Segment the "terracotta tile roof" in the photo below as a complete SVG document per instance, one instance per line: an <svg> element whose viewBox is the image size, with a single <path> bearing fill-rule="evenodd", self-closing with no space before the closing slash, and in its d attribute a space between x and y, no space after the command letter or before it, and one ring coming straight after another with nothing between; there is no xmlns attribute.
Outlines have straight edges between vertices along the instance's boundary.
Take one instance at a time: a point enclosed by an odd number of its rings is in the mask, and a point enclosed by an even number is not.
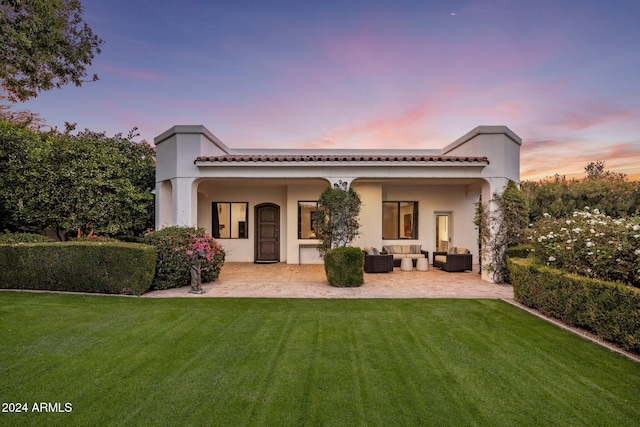
<svg viewBox="0 0 640 427"><path fill-rule="evenodd" d="M302 163L309 162L334 163L349 162L347 163L370 162L429 163L489 163L488 157L469 157L426 155L354 155L350 154L348 155L234 155L212 156L203 156L196 158L195 162L205 162L221 164L226 163L285 163L298 162Z"/></svg>

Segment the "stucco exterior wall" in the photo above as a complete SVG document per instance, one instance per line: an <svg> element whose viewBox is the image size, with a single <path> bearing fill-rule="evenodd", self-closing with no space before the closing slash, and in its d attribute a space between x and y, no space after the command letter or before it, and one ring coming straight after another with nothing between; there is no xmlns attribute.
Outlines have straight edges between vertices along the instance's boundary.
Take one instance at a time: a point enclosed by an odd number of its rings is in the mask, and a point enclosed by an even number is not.
<svg viewBox="0 0 640 427"><path fill-rule="evenodd" d="M323 262L316 249L306 248L300 249L300 245L317 245L320 241L316 239L298 239L298 201L317 201L322 193L328 186L328 182L321 180L315 180L310 183L305 181L298 183L293 183L287 186L287 217L291 219L286 223L288 240L286 257L287 263L300 263L317 264Z"/></svg>
<svg viewBox="0 0 640 427"><path fill-rule="evenodd" d="M375 247L382 250L382 200L383 196L381 183L363 183L356 181L351 186L360 196L362 204L361 207L361 213L359 218L361 235L356 238L353 244L360 247Z"/></svg>
<svg viewBox="0 0 640 427"><path fill-rule="evenodd" d="M385 187L383 193L383 201L417 201L419 205L418 226L418 240L382 240L382 245L395 244L421 244L423 249L428 251L432 254L436 249L436 214L450 214L451 218L450 230L451 234L451 245L469 249L474 257L474 263L478 263L478 243L477 239L478 233L473 223L473 219L475 212L475 205L478 201L480 193L480 185L408 185L404 186L390 185Z"/></svg>
<svg viewBox="0 0 640 427"><path fill-rule="evenodd" d="M203 126L175 126L155 138L157 154L156 187L156 228L172 225L198 225L211 233L211 202L248 202L248 238L220 239L228 254L228 261L253 262L255 254L255 206L266 203L280 206L279 243L281 263L322 262L310 251L301 252L300 245L314 245L318 240L298 238L298 201L315 201L327 186L344 181L353 187L362 198L361 233L353 245L381 247L386 244L420 244L431 253L436 250L436 213L450 213L451 246L465 247L472 251L475 263L479 262L477 231L473 223L477 203L481 194L484 202L490 201L495 192L501 191L509 180L519 181L519 162L520 138L505 126L480 126L442 149L422 150L234 150L226 146ZM418 239L382 240L382 205L383 201L416 201L418 208ZM341 158L337 161L315 158L328 155ZM415 160L415 156L434 156L434 160ZM257 160L253 156L266 156L269 161ZM483 270L483 278L490 279Z"/></svg>
<svg viewBox="0 0 640 427"><path fill-rule="evenodd" d="M288 219L287 198L287 188L283 185L272 186L260 185L225 185L224 182L210 180L206 180L199 183L198 188L198 198L201 202L198 213L198 227L204 228L210 235L212 226L211 207L212 202L248 202L248 237L243 239L218 239L228 253L227 259L232 262L254 262L255 225L255 206L264 203L272 203L280 206L280 254L282 262L287 262L287 250L288 232L287 223Z"/></svg>
<svg viewBox="0 0 640 427"><path fill-rule="evenodd" d="M516 182L520 182L520 159L519 152L522 141L519 137L507 128L503 126L482 126L471 131L455 141L451 144L443 149L443 154L447 155L464 156L485 156L489 158L490 163L482 172L482 177L502 177Z"/></svg>

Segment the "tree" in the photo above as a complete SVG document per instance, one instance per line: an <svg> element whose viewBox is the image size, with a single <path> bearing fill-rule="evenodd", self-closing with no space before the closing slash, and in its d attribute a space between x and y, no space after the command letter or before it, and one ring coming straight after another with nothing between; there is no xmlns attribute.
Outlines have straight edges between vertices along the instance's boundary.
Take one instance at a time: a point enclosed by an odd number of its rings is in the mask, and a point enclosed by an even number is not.
<svg viewBox="0 0 640 427"><path fill-rule="evenodd" d="M37 231L46 229L55 231L61 239L68 230L86 228L105 235L140 234L153 224L154 203L151 191L154 187L155 151L146 142L138 143L132 140L134 135L108 137L104 134L86 130L76 135L52 131L45 134L32 133L36 142L22 148L26 150L15 155L21 161L9 161L3 175L4 185L1 191L5 210L10 216L12 228ZM3 126L18 128L15 124ZM32 132L23 128L23 132Z"/></svg>
<svg viewBox="0 0 640 427"><path fill-rule="evenodd" d="M28 110L24 110L12 111L10 105L4 105L0 104L0 120L9 122L19 124L32 130L39 130L45 125L45 121L38 113L34 113Z"/></svg>
<svg viewBox="0 0 640 427"><path fill-rule="evenodd" d="M9 199L13 191L13 171L19 171L27 165L29 161L28 153L41 144L40 138L39 134L30 130L24 126L0 120L0 232L6 229L17 232L17 228L12 220L13 206Z"/></svg>
<svg viewBox="0 0 640 427"><path fill-rule="evenodd" d="M626 174L610 171L605 169L606 161L597 161L588 163L584 170L586 174L586 179L595 179L593 180L604 179L623 182L626 178Z"/></svg>
<svg viewBox="0 0 640 427"><path fill-rule="evenodd" d="M58 88L69 83L81 86L87 74L86 67L90 65L95 55L101 53L100 46L103 42L82 19L82 4L76 0L0 0L0 85L5 93L4 97L12 102L23 101L37 96L38 92ZM99 78L94 74L90 80L95 81Z"/></svg>
<svg viewBox="0 0 640 427"><path fill-rule="evenodd" d="M336 188L327 188L321 195L318 201L318 209L313 215L314 231L317 237L321 242L318 249L323 256L330 249L341 247L346 247L359 233L359 225L358 217L361 205L361 200L358 194L351 187L347 190Z"/></svg>

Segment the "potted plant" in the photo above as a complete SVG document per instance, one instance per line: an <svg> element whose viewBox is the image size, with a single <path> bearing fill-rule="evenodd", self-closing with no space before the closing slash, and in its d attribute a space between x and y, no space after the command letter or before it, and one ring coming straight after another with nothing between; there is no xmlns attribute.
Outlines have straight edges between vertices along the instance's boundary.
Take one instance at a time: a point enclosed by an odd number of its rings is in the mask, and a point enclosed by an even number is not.
<svg viewBox="0 0 640 427"><path fill-rule="evenodd" d="M360 225L358 220L361 204L361 200L358 194L352 189L344 189L337 187L325 189L318 201L318 210L314 212L313 217L314 231L317 237L321 242L318 249L324 259L325 270L329 284L338 287L354 287L361 286L364 282L364 254L359 248L350 248L349 245L358 234Z"/></svg>

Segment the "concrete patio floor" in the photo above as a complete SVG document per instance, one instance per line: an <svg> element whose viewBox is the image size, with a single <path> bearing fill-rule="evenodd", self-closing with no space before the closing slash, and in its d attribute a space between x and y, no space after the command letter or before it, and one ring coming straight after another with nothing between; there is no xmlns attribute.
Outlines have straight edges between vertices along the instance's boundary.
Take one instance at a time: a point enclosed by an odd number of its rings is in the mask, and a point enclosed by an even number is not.
<svg viewBox="0 0 640 427"><path fill-rule="evenodd" d="M426 272L413 271L405 272L396 267L393 273L365 274L365 284L357 288L338 288L330 286L327 281L323 265L292 265L283 263L273 264L227 263L223 266L219 280L201 285L206 293L199 295L189 293L190 286L174 289L152 291L141 296L151 298L190 297L196 298L217 297L283 298L470 298L513 299L513 288L509 285L492 284L481 280L476 265L474 272L456 273L448 273L432 267Z"/></svg>

